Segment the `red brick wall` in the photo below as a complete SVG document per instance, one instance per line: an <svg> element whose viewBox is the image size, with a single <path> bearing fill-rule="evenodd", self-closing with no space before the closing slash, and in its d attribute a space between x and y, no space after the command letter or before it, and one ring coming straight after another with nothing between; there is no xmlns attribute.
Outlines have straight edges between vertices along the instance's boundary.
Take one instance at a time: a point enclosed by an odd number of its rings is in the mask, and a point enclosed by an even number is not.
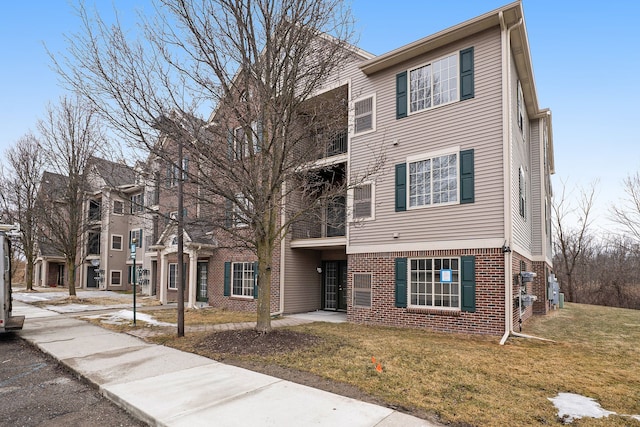
<svg viewBox="0 0 640 427"><path fill-rule="evenodd" d="M437 251L424 251L354 254L348 256L348 308L347 315L348 321L362 324L424 328L436 331L477 334L500 335L504 334L504 256L500 248L492 249ZM471 313L458 311L436 310L421 310L395 307L395 257L441 257L475 255L476 277L476 313ZM351 294L354 273L372 273L372 308L353 307Z"/></svg>

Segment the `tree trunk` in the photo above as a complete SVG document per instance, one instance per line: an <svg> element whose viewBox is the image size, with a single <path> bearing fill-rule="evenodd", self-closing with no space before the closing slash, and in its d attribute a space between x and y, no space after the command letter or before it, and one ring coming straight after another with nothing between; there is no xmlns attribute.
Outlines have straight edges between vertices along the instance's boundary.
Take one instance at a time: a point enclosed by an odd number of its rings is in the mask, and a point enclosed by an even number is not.
<svg viewBox="0 0 640 427"><path fill-rule="evenodd" d="M272 331L271 320L270 302L271 284L271 266L273 258L273 248L267 241L258 242L257 250L258 254L258 301L256 331L260 333L268 333Z"/></svg>
<svg viewBox="0 0 640 427"><path fill-rule="evenodd" d="M76 276L76 271L75 264L76 263L67 261L67 269L68 273L67 275L69 295L70 297L74 297L77 295L76 292L75 282Z"/></svg>
<svg viewBox="0 0 640 427"><path fill-rule="evenodd" d="M34 265L33 261L31 257L28 257L25 267L25 278L26 290L29 291L33 290L34 270Z"/></svg>

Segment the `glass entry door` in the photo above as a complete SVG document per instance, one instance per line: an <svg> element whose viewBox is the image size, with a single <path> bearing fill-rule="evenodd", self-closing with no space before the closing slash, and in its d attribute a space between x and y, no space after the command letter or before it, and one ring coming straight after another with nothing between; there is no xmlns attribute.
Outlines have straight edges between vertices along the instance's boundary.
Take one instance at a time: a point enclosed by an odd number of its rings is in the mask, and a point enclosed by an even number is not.
<svg viewBox="0 0 640 427"><path fill-rule="evenodd" d="M196 300L200 302L208 302L207 292L208 272L208 262L197 262L197 291Z"/></svg>
<svg viewBox="0 0 640 427"><path fill-rule="evenodd" d="M338 310L343 311L347 309L347 302L346 298L347 290L347 261L325 261L323 264L323 308L327 310Z"/></svg>

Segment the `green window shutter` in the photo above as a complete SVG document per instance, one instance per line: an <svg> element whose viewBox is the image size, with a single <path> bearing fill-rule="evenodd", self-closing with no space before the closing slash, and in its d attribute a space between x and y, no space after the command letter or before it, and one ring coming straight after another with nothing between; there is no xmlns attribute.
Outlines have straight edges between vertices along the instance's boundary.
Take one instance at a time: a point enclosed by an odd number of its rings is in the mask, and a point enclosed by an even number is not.
<svg viewBox="0 0 640 427"><path fill-rule="evenodd" d="M143 234L143 229L140 229L139 236L139 241L137 245L137 247L142 248Z"/></svg>
<svg viewBox="0 0 640 427"><path fill-rule="evenodd" d="M254 299L258 299L258 290L259 292L258 284L259 268L259 264L257 261L253 263L254 278L254 282L253 295Z"/></svg>
<svg viewBox="0 0 640 427"><path fill-rule="evenodd" d="M461 310L467 312L476 312L476 292L475 269L475 256L461 256L461 288L462 292L461 303Z"/></svg>
<svg viewBox="0 0 640 427"><path fill-rule="evenodd" d="M460 51L460 100L464 100L474 98L474 48L471 47Z"/></svg>
<svg viewBox="0 0 640 427"><path fill-rule="evenodd" d="M396 75L396 118L399 119L407 116L407 72L405 71Z"/></svg>
<svg viewBox="0 0 640 427"><path fill-rule="evenodd" d="M224 265L224 282L223 295L226 296L230 296L231 294L231 262L225 262Z"/></svg>
<svg viewBox="0 0 640 427"><path fill-rule="evenodd" d="M403 308L407 306L407 258L395 258L395 306Z"/></svg>
<svg viewBox="0 0 640 427"><path fill-rule="evenodd" d="M406 163L402 163L400 164L396 164L395 169L395 211L398 212L402 211L406 211L406 198L407 193L406 182Z"/></svg>
<svg viewBox="0 0 640 427"><path fill-rule="evenodd" d="M474 149L460 151L460 202L461 204L474 203Z"/></svg>

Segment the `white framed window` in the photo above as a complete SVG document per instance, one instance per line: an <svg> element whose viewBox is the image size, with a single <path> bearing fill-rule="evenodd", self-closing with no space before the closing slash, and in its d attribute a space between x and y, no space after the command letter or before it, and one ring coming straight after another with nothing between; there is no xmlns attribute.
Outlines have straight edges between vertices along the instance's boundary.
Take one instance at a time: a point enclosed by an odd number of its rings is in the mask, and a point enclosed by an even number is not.
<svg viewBox="0 0 640 427"><path fill-rule="evenodd" d="M523 167L519 167L519 213L522 218L526 219L526 184L525 173Z"/></svg>
<svg viewBox="0 0 640 427"><path fill-rule="evenodd" d="M407 161L408 165L407 169L409 189L408 193L409 203L409 208L458 203L459 199L459 172L458 168L459 148L454 150L439 152L430 155L410 157Z"/></svg>
<svg viewBox="0 0 640 427"><path fill-rule="evenodd" d="M113 286L121 286L122 284L122 271L118 270L111 270L110 273L110 284Z"/></svg>
<svg viewBox="0 0 640 427"><path fill-rule="evenodd" d="M409 281L408 304L410 307L433 308L460 309L461 294L460 277L460 259L455 257L448 258L419 258L409 259L408 265L409 271Z"/></svg>
<svg viewBox="0 0 640 427"><path fill-rule="evenodd" d="M458 79L459 58L457 52L431 62L409 70L409 113L413 113L457 101L459 100Z"/></svg>
<svg viewBox="0 0 640 427"><path fill-rule="evenodd" d="M124 202L120 200L114 200L113 203L113 213L119 215L123 215L124 213Z"/></svg>
<svg viewBox="0 0 640 427"><path fill-rule="evenodd" d="M354 101L354 134L360 134L375 130L376 126L375 117L375 104L376 98L374 94L370 96Z"/></svg>
<svg viewBox="0 0 640 427"><path fill-rule="evenodd" d="M169 263L168 266L168 289L177 289L177 263Z"/></svg>
<svg viewBox="0 0 640 427"><path fill-rule="evenodd" d="M139 193L131 196L130 198L131 206L131 210L130 208L131 213L143 212L144 210L144 193Z"/></svg>
<svg viewBox="0 0 640 427"><path fill-rule="evenodd" d="M121 251L123 248L123 236L114 234L111 237L111 249Z"/></svg>
<svg viewBox="0 0 640 427"><path fill-rule="evenodd" d="M524 136L525 135L524 128L524 102L522 89L520 81L518 79L517 86L517 117L516 115L518 126L523 136L523 140L525 139Z"/></svg>
<svg viewBox="0 0 640 427"><path fill-rule="evenodd" d="M142 229L134 229L129 232L129 248L135 239L136 243L136 247L141 248L142 246Z"/></svg>
<svg viewBox="0 0 640 427"><path fill-rule="evenodd" d="M372 273L353 273L353 306L360 307L371 308L371 295Z"/></svg>
<svg viewBox="0 0 640 427"><path fill-rule="evenodd" d="M236 202L233 206L233 210L232 214L233 218L233 227L240 228L249 226L249 219L248 212L252 211L252 205L248 198L241 193L236 194Z"/></svg>
<svg viewBox="0 0 640 427"><path fill-rule="evenodd" d="M353 188L353 197L352 216L353 220L359 220L374 219L374 184L369 182L370 183L364 183Z"/></svg>
<svg viewBox="0 0 640 427"><path fill-rule="evenodd" d="M246 134L244 127L238 127L233 130L233 159L240 160L260 151L260 144L262 137L262 127L259 121L253 121L250 125L251 130L250 134Z"/></svg>
<svg viewBox="0 0 640 427"><path fill-rule="evenodd" d="M254 294L255 275L254 266L254 262L234 262L232 265L232 281L231 286L232 296L237 297L247 297L253 298Z"/></svg>

